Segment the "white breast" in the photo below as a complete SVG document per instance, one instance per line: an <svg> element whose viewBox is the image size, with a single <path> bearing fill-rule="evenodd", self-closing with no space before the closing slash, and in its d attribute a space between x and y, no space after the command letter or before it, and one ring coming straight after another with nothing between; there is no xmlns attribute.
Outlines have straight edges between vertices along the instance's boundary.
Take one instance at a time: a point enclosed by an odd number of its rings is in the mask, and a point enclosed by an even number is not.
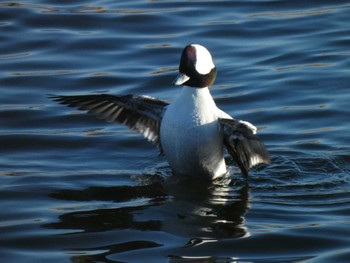
<svg viewBox="0 0 350 263"><path fill-rule="evenodd" d="M224 174L226 171L226 166L223 157L223 139L218 130L217 120L221 111L217 108L207 88L196 88L184 87L180 95L168 108L162 120L160 133L162 146L166 157L172 169L175 174L183 174L191 176L204 176L214 178Z"/></svg>

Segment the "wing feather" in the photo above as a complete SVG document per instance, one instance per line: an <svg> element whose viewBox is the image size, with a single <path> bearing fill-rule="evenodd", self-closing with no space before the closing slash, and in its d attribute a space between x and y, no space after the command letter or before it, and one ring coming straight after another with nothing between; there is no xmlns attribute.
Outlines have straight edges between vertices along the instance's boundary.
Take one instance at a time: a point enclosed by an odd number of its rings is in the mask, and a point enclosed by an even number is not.
<svg viewBox="0 0 350 263"><path fill-rule="evenodd" d="M81 111L85 111L101 119L111 122L124 124L131 129L143 134L144 137L159 147L160 147L160 140L159 135L160 123L164 113L165 109L168 104L167 102L147 96L133 95L117 96L105 94L99 95L66 96L59 96L53 95L49 97L53 100L71 107L75 107Z"/></svg>
<svg viewBox="0 0 350 263"><path fill-rule="evenodd" d="M236 163L237 163L242 173L246 176L248 176L248 172L250 168L260 163L270 164L269 156L265 147L263 143L260 139L256 134L256 128L251 124L244 121L240 121L233 119L219 118L219 125L220 129L224 136L224 144L226 147L228 152Z"/></svg>

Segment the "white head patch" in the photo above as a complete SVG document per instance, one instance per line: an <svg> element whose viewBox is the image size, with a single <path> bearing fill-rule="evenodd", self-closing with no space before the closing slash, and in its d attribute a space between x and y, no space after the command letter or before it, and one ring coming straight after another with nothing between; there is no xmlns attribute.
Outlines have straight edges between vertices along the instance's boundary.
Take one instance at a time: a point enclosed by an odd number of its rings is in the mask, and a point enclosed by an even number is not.
<svg viewBox="0 0 350 263"><path fill-rule="evenodd" d="M208 50L204 47L198 44L192 44L196 51L196 61L195 68L197 72L203 75L208 74L215 66L211 55Z"/></svg>

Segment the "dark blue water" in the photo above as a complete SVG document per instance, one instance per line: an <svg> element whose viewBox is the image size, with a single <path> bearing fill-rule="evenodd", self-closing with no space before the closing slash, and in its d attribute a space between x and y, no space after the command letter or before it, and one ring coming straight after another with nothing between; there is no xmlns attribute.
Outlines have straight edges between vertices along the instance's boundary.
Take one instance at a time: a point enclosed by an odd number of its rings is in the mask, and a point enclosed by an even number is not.
<svg viewBox="0 0 350 263"><path fill-rule="evenodd" d="M348 1L141 1L93 1L31 0L33 1L0 2L0 262L7 262L294 262L349 262L350 258L350 114L350 5ZM217 80L211 90L218 106L235 117L255 123L271 155L272 165L253 168L248 180L244 180L236 167L229 161L232 181L211 184L194 181L180 181L172 177L164 157L158 157L158 150L140 136L130 132L124 127L107 123L48 100L47 94L67 95L104 93L119 94L146 94L168 100L174 99L180 89L170 84L175 77L182 48L189 43L200 43L210 50L216 61L218 72Z"/></svg>

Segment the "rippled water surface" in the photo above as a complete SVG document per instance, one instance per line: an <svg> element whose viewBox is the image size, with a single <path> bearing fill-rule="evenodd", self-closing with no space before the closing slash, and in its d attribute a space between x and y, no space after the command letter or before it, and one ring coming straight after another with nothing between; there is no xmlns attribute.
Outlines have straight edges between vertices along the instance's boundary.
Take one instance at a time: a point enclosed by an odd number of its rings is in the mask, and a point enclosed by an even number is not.
<svg viewBox="0 0 350 263"><path fill-rule="evenodd" d="M27 2L0 2L0 262L272 262L350 262L350 158L349 154L350 110L350 5L348 1L165 1L120 1L116 0L84 1L33 0ZM49 100L46 94L60 94L64 95L105 93L118 94L146 94L170 101L178 94L180 88L170 85L175 77L182 48L189 43L199 43L208 47L216 60L218 77L211 91L219 107L237 118L255 123L271 155L272 164L252 169L249 179L244 180L233 163L227 162L232 173L230 182L206 183L173 177L165 160L151 144L122 126L110 124Z"/></svg>

